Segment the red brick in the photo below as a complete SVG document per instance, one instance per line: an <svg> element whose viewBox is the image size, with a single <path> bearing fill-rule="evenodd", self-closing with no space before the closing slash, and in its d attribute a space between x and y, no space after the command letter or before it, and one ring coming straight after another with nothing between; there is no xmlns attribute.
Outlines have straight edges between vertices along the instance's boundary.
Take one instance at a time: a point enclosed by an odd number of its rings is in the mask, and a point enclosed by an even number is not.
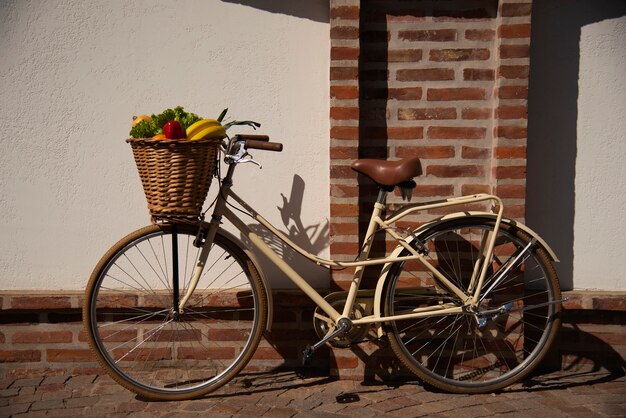
<svg viewBox="0 0 626 418"><path fill-rule="evenodd" d="M330 118L337 120L358 120L359 116L359 108L355 107L331 107L330 112Z"/></svg>
<svg viewBox="0 0 626 418"><path fill-rule="evenodd" d="M427 133L429 138L434 139L484 139L486 134L486 128L470 127L429 127Z"/></svg>
<svg viewBox="0 0 626 418"><path fill-rule="evenodd" d="M529 16L531 15L532 5L531 3L504 3L502 6L501 13L503 17L512 17Z"/></svg>
<svg viewBox="0 0 626 418"><path fill-rule="evenodd" d="M507 25L501 25L499 28L499 36L502 38L530 38L531 26L530 24L509 24Z"/></svg>
<svg viewBox="0 0 626 418"><path fill-rule="evenodd" d="M358 147L336 147L334 146L330 148L330 159L358 159Z"/></svg>
<svg viewBox="0 0 626 418"><path fill-rule="evenodd" d="M149 336L146 340L148 341L159 342L184 341L200 341L202 337L202 333L201 330L193 329L186 330L162 330Z"/></svg>
<svg viewBox="0 0 626 418"><path fill-rule="evenodd" d="M492 41L495 37L495 31L491 29L469 29L465 31L465 37L467 40L478 41Z"/></svg>
<svg viewBox="0 0 626 418"><path fill-rule="evenodd" d="M466 100L482 100L486 99L486 92L484 88L468 87L462 87L458 88L430 88L427 92L427 99L430 101L443 101Z"/></svg>
<svg viewBox="0 0 626 418"><path fill-rule="evenodd" d="M354 242L332 242L330 245L330 249L331 253L335 256L339 254L348 255L353 257L359 252L359 247L358 243Z"/></svg>
<svg viewBox="0 0 626 418"><path fill-rule="evenodd" d="M15 296L10 299L12 309L29 309L33 310L52 309L62 309L71 308L70 297L56 296Z"/></svg>
<svg viewBox="0 0 626 418"><path fill-rule="evenodd" d="M513 106L500 106L496 111L496 117L499 119L527 119L528 115L528 109L527 105L515 105Z"/></svg>
<svg viewBox="0 0 626 418"><path fill-rule="evenodd" d="M359 91L357 86L331 86L330 89L331 98L342 99L358 99L359 95Z"/></svg>
<svg viewBox="0 0 626 418"><path fill-rule="evenodd" d="M332 203L330 209L331 217L339 217L354 216L358 215L359 211L358 205L354 204L346 204Z"/></svg>
<svg viewBox="0 0 626 418"><path fill-rule="evenodd" d="M358 80L358 68L354 67L330 67L330 80Z"/></svg>
<svg viewBox="0 0 626 418"><path fill-rule="evenodd" d="M467 159L484 159L488 157L490 153L490 150L486 148L482 148L463 146L462 149L462 158Z"/></svg>
<svg viewBox="0 0 626 418"><path fill-rule="evenodd" d="M525 58L529 57L529 45L517 45L500 45L500 58L502 59Z"/></svg>
<svg viewBox="0 0 626 418"><path fill-rule="evenodd" d="M490 59L490 50L485 48L477 48L475 49L443 49L439 50L435 49L430 51L429 60L437 62L469 61L482 61Z"/></svg>
<svg viewBox="0 0 626 418"><path fill-rule="evenodd" d="M496 136L500 138L513 139L520 139L527 138L528 133L526 126L501 126L496 127Z"/></svg>
<svg viewBox="0 0 626 418"><path fill-rule="evenodd" d="M461 190L462 195L470 195L484 193L491 193L491 186L483 184L463 184Z"/></svg>
<svg viewBox="0 0 626 418"><path fill-rule="evenodd" d="M484 175L484 170L482 166L472 165L431 165L427 167L426 175L432 175L438 177L450 178L467 177L480 177Z"/></svg>
<svg viewBox="0 0 626 418"><path fill-rule="evenodd" d="M0 363L34 362L41 361L41 352L38 350L0 350Z"/></svg>
<svg viewBox="0 0 626 418"><path fill-rule="evenodd" d="M410 147L397 147L395 151L397 157L401 158L412 157L416 156L423 159L438 159L453 158L455 155L455 148L452 146L412 146Z"/></svg>
<svg viewBox="0 0 626 418"><path fill-rule="evenodd" d="M330 167L330 177L336 179L340 178L345 179L356 179L356 172L348 166L338 165L334 165Z"/></svg>
<svg viewBox="0 0 626 418"><path fill-rule="evenodd" d="M447 81L454 80L455 78L454 70L446 68L429 68L427 69L401 69L397 71L397 81Z"/></svg>
<svg viewBox="0 0 626 418"><path fill-rule="evenodd" d="M359 28L354 26L333 26L330 31L330 35L331 39L359 39Z"/></svg>
<svg viewBox="0 0 626 418"><path fill-rule="evenodd" d="M331 60L356 60L359 58L360 50L359 48L345 47L331 47Z"/></svg>
<svg viewBox="0 0 626 418"><path fill-rule="evenodd" d="M491 118L493 111L491 108L464 108L462 111L462 119L467 120L483 120Z"/></svg>
<svg viewBox="0 0 626 418"><path fill-rule="evenodd" d="M509 159L522 158L526 158L526 146L510 146L504 147L506 146L495 147L495 157L499 159Z"/></svg>
<svg viewBox="0 0 626 418"><path fill-rule="evenodd" d="M420 139L424 137L424 128L421 126L397 127L392 126L387 128L379 126L373 126L371 127L364 127L362 132L364 141L379 139L383 140L390 139ZM381 146L386 146L385 144L381 144ZM375 146L378 144L372 144Z"/></svg>
<svg viewBox="0 0 626 418"><path fill-rule="evenodd" d="M525 185L505 184L507 185L497 185L495 194L501 198L518 198L522 199L525 198L526 193L526 189Z"/></svg>
<svg viewBox="0 0 626 418"><path fill-rule="evenodd" d="M389 50L387 54L387 62L418 62L422 60L423 56L423 50L409 49L411 50Z"/></svg>
<svg viewBox="0 0 626 418"><path fill-rule="evenodd" d="M398 120L436 120L457 119L457 113L455 108L400 108L398 111Z"/></svg>
<svg viewBox="0 0 626 418"><path fill-rule="evenodd" d="M336 126L331 128L331 139L348 140L354 140L359 138L359 132L358 127L346 126Z"/></svg>
<svg viewBox="0 0 626 418"><path fill-rule="evenodd" d="M450 185L428 185L418 184L414 190L413 188L413 196L420 197L436 197L449 196L453 195L454 191L454 186Z"/></svg>
<svg viewBox="0 0 626 418"><path fill-rule="evenodd" d="M87 349L46 349L46 357L48 362L80 362L91 361L95 360L91 351Z"/></svg>
<svg viewBox="0 0 626 418"><path fill-rule="evenodd" d="M337 19L354 20L359 19L360 15L360 6L336 6L335 7L331 7L330 12L330 19Z"/></svg>
<svg viewBox="0 0 626 418"><path fill-rule="evenodd" d="M388 95L388 99L405 100L417 100L421 99L423 91L421 87L415 87L413 88L392 88L388 89L387 93Z"/></svg>
<svg viewBox="0 0 626 418"><path fill-rule="evenodd" d="M504 209L504 216L515 219L523 219L525 215L525 206L523 205L506 205Z"/></svg>
<svg viewBox="0 0 626 418"><path fill-rule="evenodd" d="M501 99L528 99L528 86L503 86L498 89L498 97Z"/></svg>
<svg viewBox="0 0 626 418"><path fill-rule="evenodd" d="M468 68L463 71L464 80L469 81L493 81L495 78L495 70L491 69L478 69Z"/></svg>
<svg viewBox="0 0 626 418"><path fill-rule="evenodd" d="M330 236L341 235L357 235L359 231L359 227L357 223L341 223L333 222L330 227Z"/></svg>
<svg viewBox="0 0 626 418"><path fill-rule="evenodd" d="M499 77L510 79L527 79L529 76L529 65L504 65L499 67L498 72Z"/></svg>
<svg viewBox="0 0 626 418"><path fill-rule="evenodd" d="M401 30L398 35L400 40L411 41L443 42L456 41L457 39L457 31L454 29L440 29L436 30Z"/></svg>
<svg viewBox="0 0 626 418"><path fill-rule="evenodd" d="M209 329L207 334L210 341L246 341L248 337L248 332L243 329L231 329L225 328L223 329Z"/></svg>
<svg viewBox="0 0 626 418"><path fill-rule="evenodd" d="M201 360L202 361L206 361L207 357L213 360L223 359L228 360L234 358L235 354L235 347L224 347L178 347L177 353L180 358ZM166 353L161 353L163 357L167 357Z"/></svg>
<svg viewBox="0 0 626 418"><path fill-rule="evenodd" d="M494 174L495 178L500 179L526 179L526 166L499 166L494 168Z"/></svg>
<svg viewBox="0 0 626 418"><path fill-rule="evenodd" d="M424 127L390 127L386 129L388 139L422 139L424 136Z"/></svg>
<svg viewBox="0 0 626 418"><path fill-rule="evenodd" d="M73 335L71 331L26 331L22 332L15 332L12 337L12 342L16 344L38 344L61 343L71 343Z"/></svg>
<svg viewBox="0 0 626 418"><path fill-rule="evenodd" d="M350 369L354 369L358 367L359 361L357 357L353 355L352 356L343 354L338 354L333 351L334 367L339 370Z"/></svg>

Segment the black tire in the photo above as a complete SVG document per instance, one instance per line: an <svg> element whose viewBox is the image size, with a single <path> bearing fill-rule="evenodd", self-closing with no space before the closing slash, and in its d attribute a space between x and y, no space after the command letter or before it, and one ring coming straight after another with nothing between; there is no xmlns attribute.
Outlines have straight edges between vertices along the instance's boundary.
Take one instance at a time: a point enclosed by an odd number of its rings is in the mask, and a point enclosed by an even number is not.
<svg viewBox="0 0 626 418"><path fill-rule="evenodd" d="M558 279L551 260L545 250L535 241L525 253L523 250L532 238L515 226L502 222L493 252L495 258L487 273L481 293L486 293L502 272L503 279L490 291L478 308L482 312L491 310L491 314L477 315L470 312L404 320L387 323L387 332L391 347L401 362L426 383L445 391L457 393L482 393L496 391L521 380L538 365L550 348L560 324L561 297ZM488 217L469 216L437 224L419 233L418 239L428 251L427 259L447 278L469 295L469 283L479 251L482 237L494 229L494 221ZM461 299L434 280L434 276L417 261L395 263L391 269L384 299L384 313L388 316L418 308L441 304L464 305ZM493 311L504 306L503 312L496 316ZM523 255L513 266L513 262L521 251ZM418 247L417 240L413 240L414 249ZM478 324L481 318L486 320L484 324Z"/></svg>
<svg viewBox="0 0 626 418"><path fill-rule="evenodd" d="M201 250L192 245L198 228L188 225L166 225L150 225L134 232L118 242L105 254L92 273L86 291L86 297L83 308L83 321L90 345L100 364L114 380L126 388L146 398L157 400L179 400L195 398L206 394L224 385L243 368L253 355L265 329L267 318L267 298L266 291L255 267L244 251L224 235L218 232L196 290L182 312L176 312L174 301L183 298ZM178 296L173 286L176 269L178 273Z"/></svg>

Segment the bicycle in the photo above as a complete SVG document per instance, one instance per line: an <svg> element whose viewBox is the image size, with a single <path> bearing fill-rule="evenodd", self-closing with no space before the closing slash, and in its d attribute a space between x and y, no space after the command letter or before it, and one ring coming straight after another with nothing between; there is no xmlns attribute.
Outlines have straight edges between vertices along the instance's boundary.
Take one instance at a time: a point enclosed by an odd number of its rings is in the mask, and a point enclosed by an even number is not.
<svg viewBox="0 0 626 418"><path fill-rule="evenodd" d="M317 304L313 323L320 340L301 353L306 362L324 343L344 347L359 341L372 325L378 337L386 336L396 357L422 381L449 392L480 393L499 390L526 377L546 355L560 325L561 295L554 266L555 254L541 238L529 228L503 216L503 202L495 195L479 194L417 204L408 203L389 215L385 212L387 194L399 186L404 198L409 198L421 166L418 157L398 161L358 160L351 167L377 184L379 191L361 249L354 261L326 260L301 249L232 191L235 168L242 163L257 163L247 150L282 151L282 145L259 135L238 135L223 142L222 149L228 169L219 186L210 221L166 222L144 227L124 237L101 258L89 280L83 310L84 323L90 345L103 368L122 386L149 399L178 400L200 397L226 384L247 364L272 321L272 292L257 257L237 238L220 226L227 219L249 242ZM316 264L333 269L355 268L349 291L322 296L238 217L244 212L287 245ZM396 224L411 213L476 203L492 203L491 210L448 214L411 229ZM396 248L388 255L370 258L370 250L378 232L396 242ZM374 265L383 266L374 290L359 289L365 267ZM373 299L367 308L357 300L366 293Z"/></svg>

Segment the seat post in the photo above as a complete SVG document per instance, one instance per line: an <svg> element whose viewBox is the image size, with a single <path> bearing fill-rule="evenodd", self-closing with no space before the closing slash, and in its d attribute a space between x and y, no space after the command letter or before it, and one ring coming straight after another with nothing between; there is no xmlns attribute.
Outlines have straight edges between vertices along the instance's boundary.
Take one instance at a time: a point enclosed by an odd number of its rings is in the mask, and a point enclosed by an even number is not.
<svg viewBox="0 0 626 418"><path fill-rule="evenodd" d="M383 186L379 186L379 190L376 202L384 205L386 201L386 197L388 192Z"/></svg>

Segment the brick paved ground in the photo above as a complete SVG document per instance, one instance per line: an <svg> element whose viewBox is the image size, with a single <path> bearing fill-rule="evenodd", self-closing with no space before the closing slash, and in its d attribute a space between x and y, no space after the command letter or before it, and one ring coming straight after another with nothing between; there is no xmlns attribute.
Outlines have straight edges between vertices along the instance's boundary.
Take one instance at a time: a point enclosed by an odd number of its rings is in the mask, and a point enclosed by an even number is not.
<svg viewBox="0 0 626 418"><path fill-rule="evenodd" d="M194 417L200 415L215 417L305 417L358 416L362 418L377 416L412 417L475 417L490 416L533 417L558 417L562 416L585 417L626 416L626 379L623 372L610 372L588 368L574 371L563 371L540 375L498 394L476 395L455 395L428 391L413 382L386 384L379 382L366 383L333 379L323 376L304 376L295 371L242 375L217 393L198 400L179 402L150 402L144 401L117 385L107 375L54 376L0 380L0 417L79 416L133 417L170 416Z"/></svg>

